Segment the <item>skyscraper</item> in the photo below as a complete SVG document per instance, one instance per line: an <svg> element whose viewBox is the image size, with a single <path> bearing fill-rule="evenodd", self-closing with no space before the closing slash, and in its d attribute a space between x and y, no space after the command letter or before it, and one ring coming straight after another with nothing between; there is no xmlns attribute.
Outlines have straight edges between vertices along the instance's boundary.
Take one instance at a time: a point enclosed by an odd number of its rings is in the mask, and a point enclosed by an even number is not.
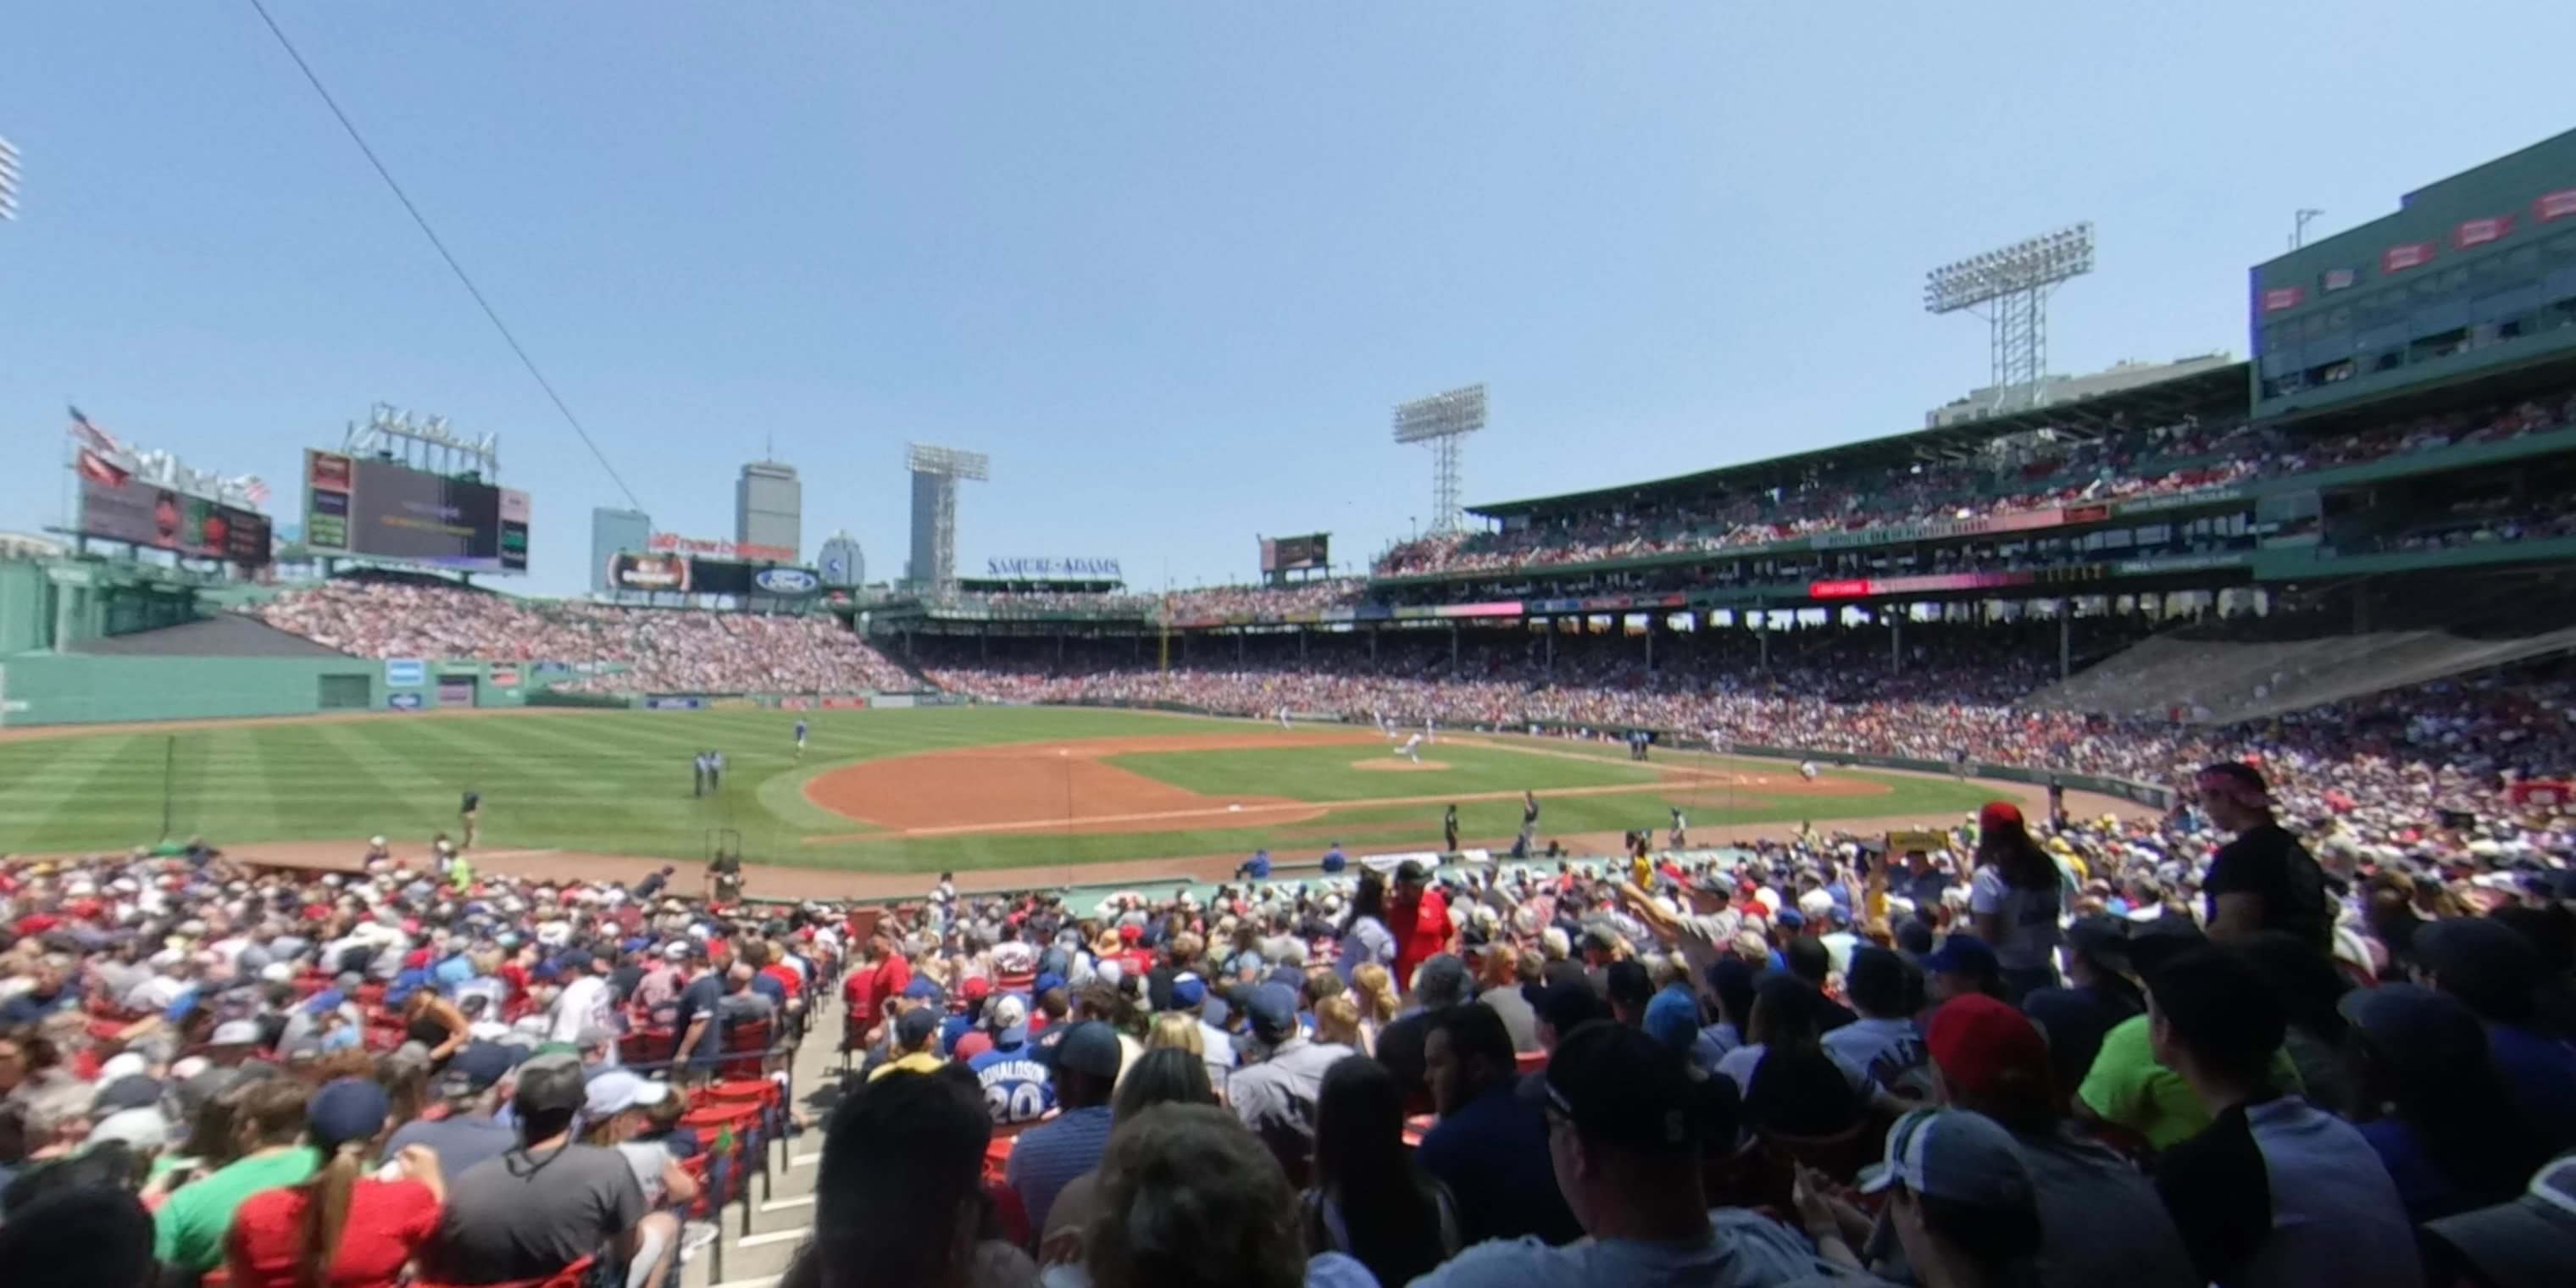
<svg viewBox="0 0 2576 1288"><path fill-rule="evenodd" d="M645 551L651 531L651 521L646 513L639 510L598 507L593 512L590 577L591 590L596 594L612 589L608 579L608 567L611 557L619 553Z"/></svg>
<svg viewBox="0 0 2576 1288"><path fill-rule="evenodd" d="M764 460L743 465L738 481L735 539L738 544L779 547L796 552L790 560L801 560L801 484L793 466Z"/></svg>
<svg viewBox="0 0 2576 1288"><path fill-rule="evenodd" d="M828 587L851 588L865 585L865 564L861 546L846 530L837 531L822 544L818 553L818 564L821 582Z"/></svg>

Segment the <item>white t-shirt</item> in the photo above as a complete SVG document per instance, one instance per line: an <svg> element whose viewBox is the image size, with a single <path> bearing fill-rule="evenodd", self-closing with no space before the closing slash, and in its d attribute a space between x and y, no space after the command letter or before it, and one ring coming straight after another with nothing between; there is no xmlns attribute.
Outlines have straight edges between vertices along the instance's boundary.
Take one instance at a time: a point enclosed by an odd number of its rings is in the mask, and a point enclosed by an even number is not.
<svg viewBox="0 0 2576 1288"><path fill-rule="evenodd" d="M1763 1044L1746 1044L1727 1052L1717 1061L1716 1072L1734 1080L1740 1092L1749 1093L1751 1079L1768 1048ZM1825 1053L1843 1073L1855 1093L1866 1096L1871 1086L1871 1080L1866 1070L1828 1046Z"/></svg>
<svg viewBox="0 0 2576 1288"><path fill-rule="evenodd" d="M1990 864L1977 870L1971 882L1970 905L1973 913L2000 915L2004 929L1999 941L1992 944L1999 964L2005 969L2028 970L2052 967L2060 939L2064 900L2063 888L2053 885L2044 891L2010 885L1999 868Z"/></svg>
<svg viewBox="0 0 2576 1288"><path fill-rule="evenodd" d="M555 1042L576 1042L581 1031L587 1027L611 1028L610 990L606 980L598 976L584 975L564 985L552 1008L548 1039Z"/></svg>

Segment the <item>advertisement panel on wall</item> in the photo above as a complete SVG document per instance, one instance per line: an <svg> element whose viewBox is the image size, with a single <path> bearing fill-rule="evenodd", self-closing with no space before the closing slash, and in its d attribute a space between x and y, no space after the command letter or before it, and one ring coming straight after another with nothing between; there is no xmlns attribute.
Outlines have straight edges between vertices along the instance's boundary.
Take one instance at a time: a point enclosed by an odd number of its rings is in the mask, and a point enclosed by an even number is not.
<svg viewBox="0 0 2576 1288"><path fill-rule="evenodd" d="M409 560L468 570L522 572L527 568L531 508L527 494L475 480L449 477L388 461L362 459L313 449L306 454L306 545L316 549Z"/></svg>
<svg viewBox="0 0 2576 1288"><path fill-rule="evenodd" d="M793 567L773 567L757 570L752 577L753 588L760 594L784 598L805 598L819 593L822 585L820 576L812 570Z"/></svg>
<svg viewBox="0 0 2576 1288"><path fill-rule="evenodd" d="M653 553L620 552L610 555L606 567L606 582L610 589L617 591L670 593L687 593L695 589L692 562L684 556Z"/></svg>
<svg viewBox="0 0 2576 1288"><path fill-rule="evenodd" d="M130 477L114 483L86 475L80 478L80 517L78 528L83 534L201 558L218 558L248 566L263 566L271 561L271 523L266 515Z"/></svg>

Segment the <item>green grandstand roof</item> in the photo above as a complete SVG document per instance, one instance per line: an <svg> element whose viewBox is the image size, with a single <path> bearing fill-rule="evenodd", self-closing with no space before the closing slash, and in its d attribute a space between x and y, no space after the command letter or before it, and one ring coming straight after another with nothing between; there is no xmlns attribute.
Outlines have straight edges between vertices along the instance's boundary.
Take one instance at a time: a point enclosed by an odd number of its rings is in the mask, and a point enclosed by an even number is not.
<svg viewBox="0 0 2576 1288"><path fill-rule="evenodd" d="M1660 479L1577 492L1467 507L1471 514L1492 518L1557 511L1589 511L1624 502L1723 489L1754 489L1799 482L1814 475L1867 466L1902 466L1958 458L1999 437L2046 428L2098 439L2122 428L2161 423L2162 419L2222 402L2243 403L2249 396L2248 364L2240 362L2095 397L1968 423L1911 431Z"/></svg>

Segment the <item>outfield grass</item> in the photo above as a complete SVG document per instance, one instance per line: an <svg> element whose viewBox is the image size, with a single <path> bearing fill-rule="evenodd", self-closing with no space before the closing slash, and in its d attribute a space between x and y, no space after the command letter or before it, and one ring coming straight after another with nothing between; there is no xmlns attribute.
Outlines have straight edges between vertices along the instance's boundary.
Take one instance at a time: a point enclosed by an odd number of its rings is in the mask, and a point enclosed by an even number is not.
<svg viewBox="0 0 2576 1288"><path fill-rule="evenodd" d="M1828 805L1848 813L1888 814L1972 809L1982 795L1975 787L1888 776L1892 794L1824 802L1689 784L1650 788L1651 770L1614 759L1578 759L1443 742L1425 751L1453 768L1419 773L1353 771L1350 762L1379 752L1353 745L1115 756L1116 765L1213 796L1244 793L1345 804L1321 820L1118 835L1007 834L898 839L806 802L801 788L815 773L854 761L974 745L1248 730L1248 723L1077 709L973 708L812 712L812 745L801 762L792 755L793 712L555 712L482 718L381 717L154 732L118 731L0 743L0 853L121 848L164 836L200 834L221 843L359 838L376 832L412 842L455 827L460 794L471 788L484 794L483 848L702 857L713 829L736 829L753 861L884 870L972 869L1243 852L1265 845L1286 859L1309 857L1337 837L1371 850L1436 843L1439 805L1366 805L1372 799L1636 784L1641 791L1546 801L1541 836L1664 825L1668 807L1684 807L1701 836L1729 823L1795 820ZM1507 837L1520 823L1516 801L1462 803L1463 829L1469 837ZM722 794L691 798L690 759L701 748L723 749L730 765Z"/></svg>

